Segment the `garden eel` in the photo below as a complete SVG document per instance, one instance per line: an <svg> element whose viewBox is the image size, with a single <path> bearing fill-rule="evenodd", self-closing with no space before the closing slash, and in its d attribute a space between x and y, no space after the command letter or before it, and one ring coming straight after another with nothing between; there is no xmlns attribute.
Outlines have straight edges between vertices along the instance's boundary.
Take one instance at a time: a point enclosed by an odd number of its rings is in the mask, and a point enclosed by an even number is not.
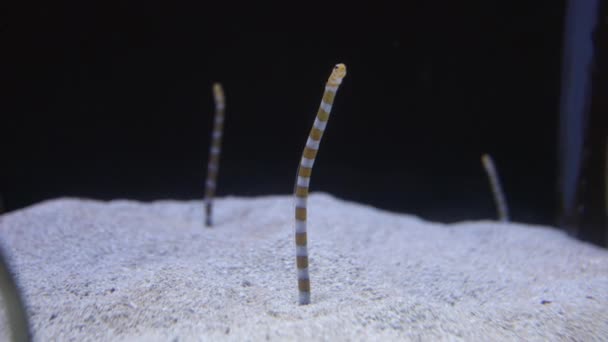
<svg viewBox="0 0 608 342"><path fill-rule="evenodd" d="M491 188L497 208L499 220L505 222L509 222L509 217L508 210L504 194L498 176L493 160L487 153L482 156L482 163L485 170L488 176L490 182Z"/></svg>
<svg viewBox="0 0 608 342"><path fill-rule="evenodd" d="M312 128L309 134L301 159L297 174L294 193L295 201L295 235L298 285L299 293L299 305L310 304L310 282L308 268L307 233L306 222L307 224L307 202L309 185L312 169L322 136L328 121L335 95L342 81L346 74L346 66L343 64L337 64L334 68L326 84L324 94Z"/></svg>
<svg viewBox="0 0 608 342"><path fill-rule="evenodd" d="M212 132L212 136L207 169L207 177L205 185L205 203L206 213L205 224L208 228L213 225L212 214L213 197L215 193L217 176L219 169L219 162L221 147L223 128L225 104L225 99L223 90L221 84L217 83L213 83L213 94L215 105L215 113L214 124Z"/></svg>

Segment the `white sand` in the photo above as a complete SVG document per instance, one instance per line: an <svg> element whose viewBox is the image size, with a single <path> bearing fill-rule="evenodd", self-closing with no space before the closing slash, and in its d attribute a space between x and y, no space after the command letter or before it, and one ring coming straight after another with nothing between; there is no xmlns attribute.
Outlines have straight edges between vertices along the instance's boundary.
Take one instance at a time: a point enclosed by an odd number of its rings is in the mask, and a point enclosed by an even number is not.
<svg viewBox="0 0 608 342"><path fill-rule="evenodd" d="M312 305L298 307L291 196L217 199L215 228L203 228L203 202L162 201L151 203L65 199L49 201L3 216L0 220L0 243L8 253L25 295L36 341L80 341L89 340L117 341L274 340L461 340L484 341L509 340L567 340L592 341L608 339L608 251L574 240L553 228L483 221L448 225L426 222L411 216L390 213L354 203L342 201L325 194L314 194L309 201L309 247L311 267Z"/></svg>

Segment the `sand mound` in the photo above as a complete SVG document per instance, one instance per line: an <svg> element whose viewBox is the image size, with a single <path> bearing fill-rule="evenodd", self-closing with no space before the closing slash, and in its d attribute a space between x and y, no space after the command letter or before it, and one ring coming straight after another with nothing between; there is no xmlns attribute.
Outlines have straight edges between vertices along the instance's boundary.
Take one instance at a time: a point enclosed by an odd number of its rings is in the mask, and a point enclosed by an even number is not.
<svg viewBox="0 0 608 342"><path fill-rule="evenodd" d="M36 340L82 341L87 340L125 341L262 340L308 339L323 340L561 340L572 339L590 341L608 338L608 251L574 240L552 228L485 221L448 225L426 222L412 216L390 213L316 193L309 200L309 247L311 267L312 305L298 307L293 235L292 199L289 195L248 198L229 197L216 200L214 229L203 228L203 202L162 201L150 203L64 199L49 201L3 216L0 220L0 239L23 290Z"/></svg>

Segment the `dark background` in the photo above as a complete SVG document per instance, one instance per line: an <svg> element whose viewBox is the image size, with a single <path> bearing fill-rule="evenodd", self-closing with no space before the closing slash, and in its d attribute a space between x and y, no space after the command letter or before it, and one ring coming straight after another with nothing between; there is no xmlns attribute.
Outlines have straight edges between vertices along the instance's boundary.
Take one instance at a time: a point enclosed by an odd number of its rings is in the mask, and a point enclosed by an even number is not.
<svg viewBox="0 0 608 342"><path fill-rule="evenodd" d="M221 81L226 91L227 107L218 195L290 194L293 187L297 165L331 68L340 61L348 66L348 74L338 93L312 176L311 189L394 211L405 212L444 222L497 217L488 183L479 160L486 151L495 158L514 220L555 225L557 197L557 142L564 8L564 1L473 1L465 3L445 0L363 5L313 5L305 2L283 3L283 7L199 2L70 2L23 2L2 6L0 33L0 99L2 155L0 189L6 210L14 210L46 199L65 196L151 200L164 198L187 199L202 198L213 111L211 83Z"/></svg>

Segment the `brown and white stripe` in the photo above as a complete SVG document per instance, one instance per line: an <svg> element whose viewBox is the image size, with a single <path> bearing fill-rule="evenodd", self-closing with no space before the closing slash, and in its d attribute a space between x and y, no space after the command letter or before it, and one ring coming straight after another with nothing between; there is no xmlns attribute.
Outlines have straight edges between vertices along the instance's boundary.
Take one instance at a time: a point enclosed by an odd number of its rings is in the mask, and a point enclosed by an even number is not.
<svg viewBox="0 0 608 342"><path fill-rule="evenodd" d="M488 154L484 154L481 159L484 168L488 176L490 182L491 188L493 195L497 208L498 216L500 221L507 222L509 221L509 215L505 197L501 186L496 168L492 158Z"/></svg>
<svg viewBox="0 0 608 342"><path fill-rule="evenodd" d="M334 68L327 82L322 100L303 152L297 175L294 194L295 200L295 234L297 269L297 274L299 294L299 305L310 304L310 282L308 266L307 237L307 203L309 184L313 166L322 136L326 126L337 90L346 74L346 68L344 64L337 64Z"/></svg>
<svg viewBox="0 0 608 342"><path fill-rule="evenodd" d="M206 211L205 224L209 227L213 225L212 212L213 198L215 194L221 148L223 129L225 102L224 93L221 84L217 83L213 83L213 94L215 105L215 115L208 161L207 172L207 177L205 185L205 203Z"/></svg>

